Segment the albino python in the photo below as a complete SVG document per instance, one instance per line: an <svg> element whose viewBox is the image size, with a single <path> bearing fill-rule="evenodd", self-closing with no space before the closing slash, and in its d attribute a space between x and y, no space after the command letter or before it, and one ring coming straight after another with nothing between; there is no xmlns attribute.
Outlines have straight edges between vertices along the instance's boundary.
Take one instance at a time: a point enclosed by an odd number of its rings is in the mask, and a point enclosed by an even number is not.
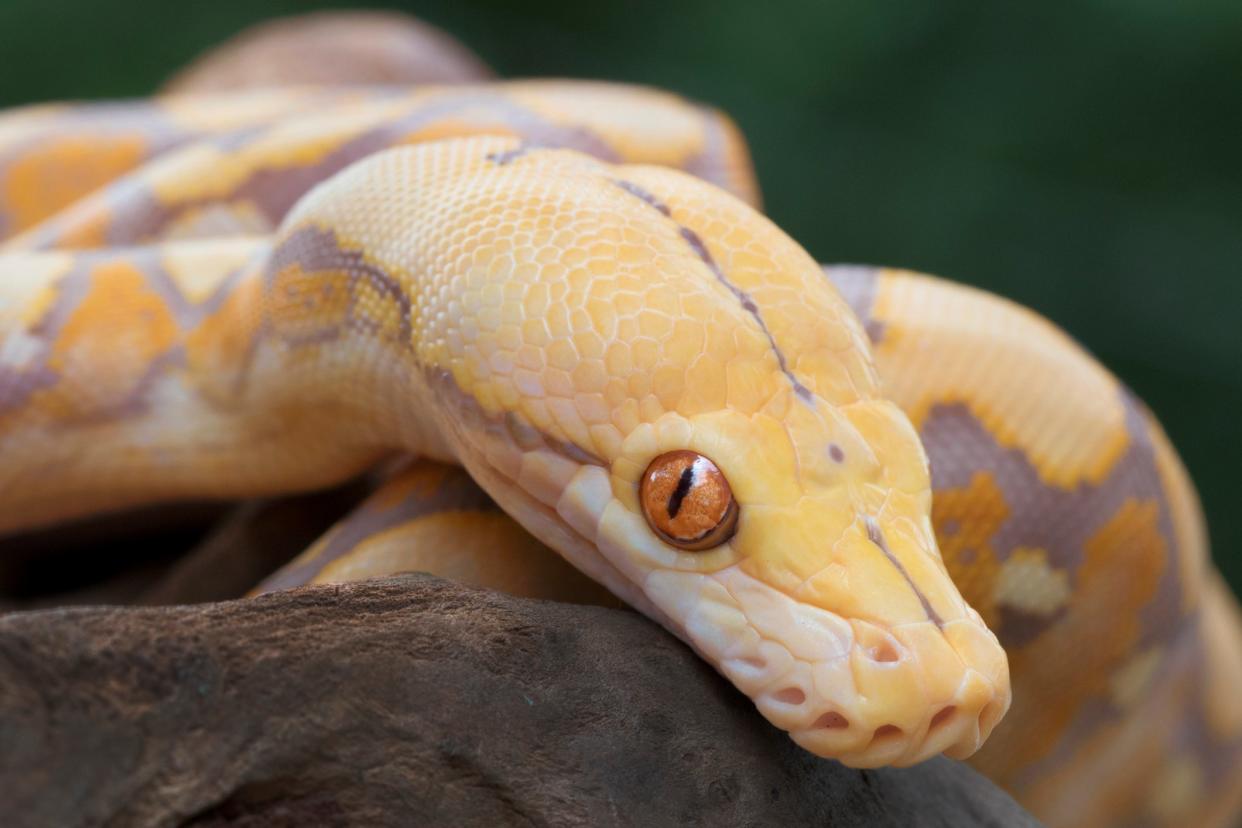
<svg viewBox="0 0 1242 828"><path fill-rule="evenodd" d="M1228 825L1242 798L1242 625L1231 595L1211 568L1195 491L1158 424L1115 378L1048 322L1004 300L928 276L862 267L822 267L755 209L758 195L740 133L723 115L653 90L563 80L407 88L366 84L419 81L423 60L358 70L355 87L235 89L285 81L262 52L301 55L279 27L230 46L178 79L179 94L150 101L30 107L0 117L0 534L172 498L244 498L328 486L396 455L415 456L355 512L256 591L420 569L525 595L573 601L626 601L683 638L807 750L856 766L908 765L942 752L970 760L1051 825ZM477 81L487 70L435 36L458 65L443 81ZM352 23L333 18L330 28L344 38Z"/></svg>

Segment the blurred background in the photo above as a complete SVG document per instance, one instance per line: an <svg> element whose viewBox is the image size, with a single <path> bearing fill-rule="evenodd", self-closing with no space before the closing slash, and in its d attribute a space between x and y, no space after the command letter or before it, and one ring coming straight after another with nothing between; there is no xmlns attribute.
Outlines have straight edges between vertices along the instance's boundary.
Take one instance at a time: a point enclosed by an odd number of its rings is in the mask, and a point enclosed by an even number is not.
<svg viewBox="0 0 1242 828"><path fill-rule="evenodd" d="M207 3L0 0L0 106L55 99L145 95L190 58L257 20L322 7L398 7L449 30L505 76L597 77L658 85L719 106L738 122L750 142L769 215L821 261L887 264L935 273L998 292L1034 308L1063 326L1142 396L1164 423L1198 485L1208 514L1215 556L1238 592L1242 587L1242 443L1236 427L1242 410L1242 6L1231 0L1177 4L1152 0L1082 0L1021 5L909 0L900 3L704 1L611 3L561 0L427 0L403 3L308 3L285 0L217 0Z"/></svg>

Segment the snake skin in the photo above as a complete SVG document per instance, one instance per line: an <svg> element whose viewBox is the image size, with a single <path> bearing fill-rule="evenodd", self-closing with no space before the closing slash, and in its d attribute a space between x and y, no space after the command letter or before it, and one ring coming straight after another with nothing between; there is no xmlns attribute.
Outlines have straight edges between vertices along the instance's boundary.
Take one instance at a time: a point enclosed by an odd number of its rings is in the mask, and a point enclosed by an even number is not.
<svg viewBox="0 0 1242 828"><path fill-rule="evenodd" d="M246 496L327 485L359 472L396 450L461 464L526 529L618 595L681 635L754 699L764 715L810 749L857 765L908 764L943 751L971 754L1009 705L1007 665L997 641L955 590L934 546L926 459L906 418L878 393L862 330L810 257L754 210L709 184L668 168L611 165L572 151L539 149L509 138L465 138L381 151L328 180L299 201L272 243L231 238L84 252L22 252L0 257L5 373L0 389L0 530L14 530L153 499ZM637 481L654 453L687 448L715 457L747 514L733 539L708 552L681 553L652 534L636 500Z"/></svg>
<svg viewBox="0 0 1242 828"><path fill-rule="evenodd" d="M313 583L343 583L411 571L426 571L466 584L499 590L510 594L573 603L619 606L619 602L596 582L584 576L514 522L460 467L416 460L394 474L374 494L292 562L266 578L253 592L257 595Z"/></svg>
<svg viewBox="0 0 1242 828"><path fill-rule="evenodd" d="M369 95L332 88L310 88L302 90L258 90L223 96L198 96L150 101L31 105L0 113L0 240L33 226L91 192L173 148L198 139L246 136L248 131L276 121Z"/></svg>
<svg viewBox="0 0 1242 828"><path fill-rule="evenodd" d="M943 750L964 757L997 729L973 761L1051 825L1225 825L1238 808L1242 709L1229 692L1242 678L1237 607L1211 568L1194 491L1159 425L1113 378L1046 322L1006 302L928 277L867 268L819 267L749 206L759 200L741 135L723 115L649 89L573 82L519 82L410 91L331 88L245 91L133 103L33 107L0 116L0 533L129 505L189 497L237 497L309 488L343 479L398 451L464 466L469 473L424 460L407 469L259 591L421 567L521 594L608 601L564 560L683 637L807 749L860 766L913 763ZM654 537L639 514L636 479L653 453L690 447L711 456L728 476L745 515L734 540L706 553L677 552ZM676 166L742 199L678 173L634 164Z"/></svg>
<svg viewBox="0 0 1242 828"><path fill-rule="evenodd" d="M615 163L649 163L681 168L757 204L758 194L745 145L733 124L718 112L657 90L614 84L566 81L519 81L480 86L430 87L414 92L291 92L286 100L263 92L69 107L37 107L0 117L0 240L13 235L0 249L77 249L234 234L271 234L299 196L354 161L385 148L471 134L511 135L529 144L574 148Z"/></svg>
<svg viewBox="0 0 1242 828"><path fill-rule="evenodd" d="M1157 422L1117 381L1048 322L1006 300L933 277L881 268L826 266L824 271L865 323L888 394L915 420L929 456L934 490L933 521L944 560L967 601L979 610L1010 655L1015 705L972 762L1053 826L1206 826L1234 824L1242 788L1242 712L1232 691L1242 682L1242 625L1234 598L1211 569L1194 489ZM323 542L264 583L263 591L312 583L333 583L414 570L442 572L486 586L542 599L561 586L554 578L517 584L510 571L527 563L538 569L552 554L505 517L508 532L488 528L488 543L479 549L460 509L492 509L482 492L461 478L448 487L453 496L429 486L416 493L400 477L372 499L379 505L350 514ZM1119 433L1125 442L1095 453L1103 460L1093 469L1078 458L1090 457L1090 434L1100 446ZM1085 444L1059 458L1054 449L1077 435ZM406 475L446 474L431 464ZM445 549L461 550L451 562L438 559ZM1046 433L1040 423L1049 416L1061 417ZM423 531L434 532L434 540L415 539ZM1057 400L1057 413L1042 407Z"/></svg>
<svg viewBox="0 0 1242 828"><path fill-rule="evenodd" d="M1012 671L1014 708L972 762L1052 826L1230 825L1242 802L1242 709L1232 691L1242 679L1242 631L1234 598L1212 570L1199 502L1180 460L1154 417L1121 383L1058 329L1031 311L986 293L942 280L895 270L838 266L824 268L865 324L886 392L912 418L929 456L935 493L933 519L942 554L955 582L1006 647Z"/></svg>

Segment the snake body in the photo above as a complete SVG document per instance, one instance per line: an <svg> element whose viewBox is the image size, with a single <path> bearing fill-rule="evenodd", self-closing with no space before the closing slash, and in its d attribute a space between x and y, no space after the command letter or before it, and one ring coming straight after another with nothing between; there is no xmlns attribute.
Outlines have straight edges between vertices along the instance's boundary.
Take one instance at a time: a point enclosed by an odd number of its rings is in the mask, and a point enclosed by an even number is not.
<svg viewBox="0 0 1242 828"><path fill-rule="evenodd" d="M566 81L519 81L476 86L425 87L413 92L372 92L332 90L260 91L120 103L30 107L0 117L0 234L7 249L78 249L235 234L271 234L301 194L348 164L383 148L474 134L511 135L529 143L577 149L611 162L651 163L683 169L757 204L758 194L745 145L733 124L720 113L657 90L616 84Z"/></svg>
<svg viewBox="0 0 1242 828"><path fill-rule="evenodd" d="M0 260L0 276L16 326L5 348L23 358L4 389L4 529L167 497L244 496L331 484L397 450L459 463L523 526L615 593L685 638L753 697L766 716L815 751L861 765L915 762L944 750L972 753L1009 704L1007 663L995 639L957 593L935 551L925 459L907 419L879 394L859 324L807 254L748 206L698 179L666 168L610 165L572 151L535 149L511 139L479 138L425 144L373 155L317 187L299 202L272 243L190 242L150 251L162 275L133 252L15 254ZM654 455L688 449L714 459L731 482L745 515L734 538L706 552L680 552L651 533L636 502L636 484ZM217 287L188 302L176 277L202 292L209 259L221 275ZM822 538L833 538L839 560L821 550Z"/></svg>
<svg viewBox="0 0 1242 828"><path fill-rule="evenodd" d="M1242 714L1233 692L1242 678L1242 622L1232 595L1212 572L1193 488L1159 424L1119 382L1051 324L1011 302L946 281L904 271L834 266L823 270L864 322L886 390L916 423L930 459L934 492L933 521L941 552L956 584L1005 645L1012 667L1015 704L972 762L1053 825L1227 825L1237 810L1242 771ZM460 471L422 462L398 473L367 502L298 558L259 586L261 592L309 583L334 583L412 570L444 572L461 581L563 601L567 582L575 595L601 601L568 573L555 574L560 558L522 532ZM1063 455L1056 449L1074 439L1082 442Z"/></svg>
<svg viewBox="0 0 1242 828"><path fill-rule="evenodd" d="M1169 440L1149 411L1111 374L1051 323L1023 307L980 291L918 274L871 268L830 267L825 270L852 304L868 332L886 392L910 416L930 457L935 493L933 519L942 554L956 584L1002 641L1010 660L1014 685L1014 709L973 761L1052 825L1229 825L1242 799L1242 710L1232 690L1242 678L1242 630L1235 600L1211 568L1204 525L1194 489Z"/></svg>
<svg viewBox="0 0 1242 828"><path fill-rule="evenodd" d="M0 533L47 525L81 515L177 498L254 496L330 485L397 453L422 457L260 590L423 568L526 595L607 602L597 583L681 636L809 751L863 767L971 754L997 729L973 761L1053 825L1222 825L1238 807L1242 711L1229 692L1242 678L1241 628L1232 599L1211 569L1194 490L1159 425L1115 379L1048 323L1005 301L925 276L866 268L821 267L753 208L759 199L740 134L721 114L651 90L563 81L420 89L252 91L124 104L34 108L0 117L0 500ZM717 465L738 505L736 532L705 551L679 550L646 519L639 485L654 457L689 450Z"/></svg>

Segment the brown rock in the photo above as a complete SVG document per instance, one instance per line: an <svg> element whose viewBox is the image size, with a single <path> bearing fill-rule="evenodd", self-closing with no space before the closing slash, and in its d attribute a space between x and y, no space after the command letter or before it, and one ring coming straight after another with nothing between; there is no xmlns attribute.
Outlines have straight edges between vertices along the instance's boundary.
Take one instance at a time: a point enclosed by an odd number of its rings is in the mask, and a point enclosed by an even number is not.
<svg viewBox="0 0 1242 828"><path fill-rule="evenodd" d="M69 608L0 616L0 822L7 826L142 825L628 825L1017 826L1037 824L1008 797L964 765L943 758L906 770L857 771L806 754L762 719L742 696L670 635L633 612L517 599L416 575L349 585L305 588L246 601L165 608Z"/></svg>

